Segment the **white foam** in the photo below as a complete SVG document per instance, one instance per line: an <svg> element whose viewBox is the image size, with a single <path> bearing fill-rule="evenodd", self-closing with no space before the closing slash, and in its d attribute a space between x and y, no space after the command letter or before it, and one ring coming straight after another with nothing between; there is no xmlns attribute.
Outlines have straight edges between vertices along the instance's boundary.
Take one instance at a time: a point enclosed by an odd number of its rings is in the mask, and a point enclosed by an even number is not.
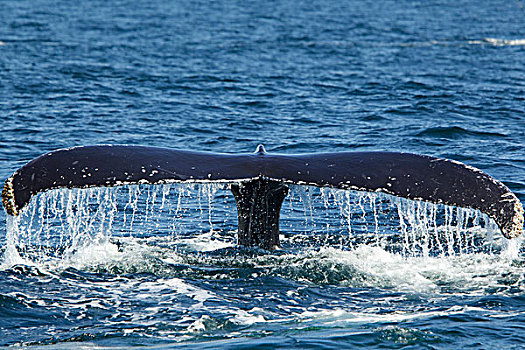
<svg viewBox="0 0 525 350"><path fill-rule="evenodd" d="M379 247L374 247L363 245L349 252L332 249L327 249L330 259L336 262L341 262L355 268L367 278L365 283L370 287L376 286L391 287L401 291L422 292L430 292L437 289L436 283L426 277L414 262L418 258L414 259L405 258L399 255L390 253ZM425 265L425 258L419 258Z"/></svg>
<svg viewBox="0 0 525 350"><path fill-rule="evenodd" d="M193 251L208 252L231 247L235 246L234 242L232 241L229 242L216 239L213 239L213 230L194 237L188 238L178 238L178 245L186 246L188 249Z"/></svg>
<svg viewBox="0 0 525 350"><path fill-rule="evenodd" d="M306 253L301 257L299 269L304 266L315 267L317 274L335 269L345 273L345 269L351 272L347 281L335 282L347 286L360 288L364 287L387 288L406 293L422 293L430 295L441 295L451 293L456 293L472 295L484 295L488 289L502 286L503 276L520 275L520 268L513 265L513 259L505 255L497 255L485 253L465 254L455 256L423 257L406 257L386 251L380 247L362 245L352 250L344 251L333 248L325 248L315 253Z"/></svg>
<svg viewBox="0 0 525 350"><path fill-rule="evenodd" d="M509 39L489 38L485 38L481 40L471 40L467 42L470 44L475 44L479 45L488 44L496 46L525 46L525 39Z"/></svg>
<svg viewBox="0 0 525 350"><path fill-rule="evenodd" d="M493 311L477 307L459 306L453 306L447 309L438 311L409 311L397 310L396 312L388 313L360 312L353 312L342 309L329 309L313 311L306 311L298 314L294 317L296 321L303 324L307 327L311 323L319 324L319 320L323 324L333 327L344 327L350 324L391 323L396 323L410 321L417 319L444 316L456 315L474 312L482 312L485 314L494 314L500 311Z"/></svg>
<svg viewBox="0 0 525 350"><path fill-rule="evenodd" d="M262 310L258 308L254 308L254 309L247 311L240 309L236 309L234 316L231 320L234 323L247 326L257 323L263 323L267 322L264 316L260 314L253 314Z"/></svg>
<svg viewBox="0 0 525 350"><path fill-rule="evenodd" d="M117 245L109 242L102 242L104 243L90 244L83 246L71 253L69 257L61 261L60 265L63 267L71 266L77 268L82 268L104 264L110 264L124 259L124 253L120 251Z"/></svg>
<svg viewBox="0 0 525 350"><path fill-rule="evenodd" d="M210 322L211 321L211 317L207 315L203 315L198 319L192 322L188 328L187 327L187 332L192 333L199 333L203 332L207 330L206 324Z"/></svg>

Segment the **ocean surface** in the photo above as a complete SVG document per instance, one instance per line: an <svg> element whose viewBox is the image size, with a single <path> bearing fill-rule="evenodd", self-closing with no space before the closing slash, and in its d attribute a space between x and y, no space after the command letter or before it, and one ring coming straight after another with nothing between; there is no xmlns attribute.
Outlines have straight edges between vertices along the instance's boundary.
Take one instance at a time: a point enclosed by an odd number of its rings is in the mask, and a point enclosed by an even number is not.
<svg viewBox="0 0 525 350"><path fill-rule="evenodd" d="M131 144L228 153L252 152L262 143L270 154L346 151L404 151L454 159L479 168L503 182L525 203L525 2L477 0L383 1L284 1L106 1L0 0L0 177L2 181L29 160L57 148L98 144ZM477 211L415 202L377 194L293 186L282 208L281 250L270 251L235 247L237 218L234 201L227 184L208 183L48 191L35 197L17 219L0 212L0 348L55 349L362 349L523 349L525 345L525 250L522 238L505 240L493 222Z"/></svg>

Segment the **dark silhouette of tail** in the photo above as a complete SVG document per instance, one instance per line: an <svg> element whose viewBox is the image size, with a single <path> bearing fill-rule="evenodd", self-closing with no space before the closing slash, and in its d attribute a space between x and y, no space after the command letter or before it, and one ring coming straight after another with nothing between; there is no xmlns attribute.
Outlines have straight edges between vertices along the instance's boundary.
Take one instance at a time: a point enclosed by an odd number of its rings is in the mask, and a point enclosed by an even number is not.
<svg viewBox="0 0 525 350"><path fill-rule="evenodd" d="M35 194L49 189L60 188L77 188L147 183L228 181L235 182L231 187L237 203L239 219L239 243L248 246L259 246L267 249L279 244L278 237L279 210L287 192L286 184L299 184L384 193L409 199L477 209L494 219L506 238L518 237L523 232L523 206L515 195L503 184L480 170L456 161L415 154L390 152L348 152L293 155L269 154L260 145L254 154L225 154L187 151L162 148L137 146L105 146L76 147L54 151L40 156L20 168L6 181L2 195L3 204L9 215L17 215Z"/></svg>

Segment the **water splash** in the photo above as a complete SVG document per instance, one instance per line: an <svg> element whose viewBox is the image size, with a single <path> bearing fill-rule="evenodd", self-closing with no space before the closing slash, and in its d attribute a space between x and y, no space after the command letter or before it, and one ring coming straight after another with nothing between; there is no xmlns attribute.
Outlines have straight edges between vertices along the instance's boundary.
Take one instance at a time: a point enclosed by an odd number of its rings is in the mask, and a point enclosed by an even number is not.
<svg viewBox="0 0 525 350"><path fill-rule="evenodd" d="M465 254L475 252L487 252L500 251L507 242L499 232L497 225L486 215L476 210L409 200L379 193L349 191L327 188L292 186L287 206L283 206L281 217L281 228L288 239L286 243L308 244L312 246L336 246L340 249L353 249L362 244L378 246L388 251L408 256L433 256Z"/></svg>
<svg viewBox="0 0 525 350"><path fill-rule="evenodd" d="M59 189L38 194L18 217L9 217L7 225L7 245L4 255L3 266L11 266L17 264L67 264L77 260L89 251L96 251L97 262L118 255L119 247L128 239L149 239L147 244L176 250L185 249L205 251L234 246L236 239L237 214L234 200L227 183L210 183L195 184L134 185L111 188ZM427 257L450 256L474 253L503 253L512 258L519 254L522 240L510 243L502 237L495 223L480 211L402 199L382 194L293 185L282 209L281 220L282 247L289 252L332 247L341 250L353 250L363 245L380 248L385 251L405 257L416 256ZM93 261L92 256L84 261Z"/></svg>

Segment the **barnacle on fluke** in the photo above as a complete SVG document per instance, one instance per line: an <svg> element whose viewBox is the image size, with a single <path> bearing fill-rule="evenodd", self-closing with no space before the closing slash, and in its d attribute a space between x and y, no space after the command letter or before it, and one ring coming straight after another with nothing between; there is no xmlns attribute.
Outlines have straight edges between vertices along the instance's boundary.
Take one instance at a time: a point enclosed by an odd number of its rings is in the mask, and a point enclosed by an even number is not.
<svg viewBox="0 0 525 350"><path fill-rule="evenodd" d="M287 183L384 193L409 199L477 209L494 219L506 238L515 238L523 232L524 213L522 203L504 184L478 169L456 161L416 154L391 152L349 152L289 155L281 154L267 154L262 145L252 154L226 154L188 151L142 146L112 146L104 145L76 147L54 151L37 158L20 168L6 181L2 195L2 201L9 215L15 215L39 192L55 188L76 188L144 183L153 184L176 182L207 182L212 181L235 182L231 188L237 203L239 228L239 243L248 246L258 246L268 249L279 245L279 214L282 202L288 193Z"/></svg>
<svg viewBox="0 0 525 350"><path fill-rule="evenodd" d="M13 188L12 182L13 178L16 174L16 172L13 176L6 179L2 192L2 203L4 207L9 215L14 215L14 216L18 215L18 210L15 204L15 194Z"/></svg>

